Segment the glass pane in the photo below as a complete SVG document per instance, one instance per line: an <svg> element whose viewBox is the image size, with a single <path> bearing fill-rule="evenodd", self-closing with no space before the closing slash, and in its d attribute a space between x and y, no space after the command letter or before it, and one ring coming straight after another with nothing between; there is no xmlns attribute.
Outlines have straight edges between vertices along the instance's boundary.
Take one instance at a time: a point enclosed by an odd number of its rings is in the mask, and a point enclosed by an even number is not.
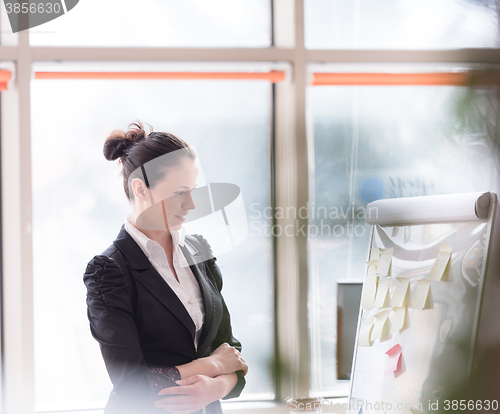
<svg viewBox="0 0 500 414"><path fill-rule="evenodd" d="M311 211L309 252L310 268L310 336L312 351L312 388L314 392L333 393L338 384L336 355L337 347L337 288L339 283L362 282L365 274L370 232L370 227L364 223L364 212L368 203L377 199L479 191L498 191L500 187L499 136L497 123L498 95L496 89L470 89L463 87L438 86L317 86L308 89L308 105L313 125L314 164L310 176L310 202L314 209L314 217Z"/></svg>
<svg viewBox="0 0 500 414"><path fill-rule="evenodd" d="M36 403L39 410L78 409L104 406L112 387L97 342L91 335L86 313L85 290L82 277L88 261L111 244L131 209L125 196L118 161L108 163L103 155L103 141L115 128L126 129L129 123L139 119L152 125L154 130L172 132L196 147L206 181L234 183L240 187L249 221L249 234L244 242L217 259L224 276L223 294L231 314L234 335L243 343L243 354L250 367L242 399L273 398L274 391L269 362L273 355L273 295L270 236L262 230L271 223L262 214L257 219L255 210L262 211L269 206L269 140L271 105L271 84L263 81L178 81L34 80L32 85L33 229L34 256L35 346Z"/></svg>
<svg viewBox="0 0 500 414"><path fill-rule="evenodd" d="M270 0L147 0L137 2L118 0L86 0L80 2L66 14L54 20L30 30L30 43L36 46L135 46L162 47L269 47L271 42L271 11Z"/></svg>
<svg viewBox="0 0 500 414"><path fill-rule="evenodd" d="M305 41L307 49L441 49L483 47L499 47L498 4L493 0L442 0L437 2L432 0L385 0L381 1L361 0L305 0Z"/></svg>

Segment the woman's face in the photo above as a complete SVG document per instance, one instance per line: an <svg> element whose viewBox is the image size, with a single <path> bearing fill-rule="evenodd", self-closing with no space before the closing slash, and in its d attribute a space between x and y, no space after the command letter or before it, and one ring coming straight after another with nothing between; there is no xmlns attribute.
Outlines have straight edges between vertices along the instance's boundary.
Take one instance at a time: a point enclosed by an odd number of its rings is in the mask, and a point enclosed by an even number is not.
<svg viewBox="0 0 500 414"><path fill-rule="evenodd" d="M199 171L193 160L189 158L185 157L174 167L168 169L166 173L165 178L150 189L144 188L146 199L142 198L141 203L144 209L140 215L136 218L136 223L139 228L150 230L179 230L189 211L195 208L191 193L196 185ZM153 199L154 203L151 207L151 200L150 195Z"/></svg>

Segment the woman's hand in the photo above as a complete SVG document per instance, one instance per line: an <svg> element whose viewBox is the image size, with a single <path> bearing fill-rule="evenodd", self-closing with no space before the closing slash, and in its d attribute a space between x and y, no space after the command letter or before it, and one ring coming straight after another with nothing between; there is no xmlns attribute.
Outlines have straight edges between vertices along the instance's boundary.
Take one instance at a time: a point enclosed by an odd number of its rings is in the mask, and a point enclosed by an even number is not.
<svg viewBox="0 0 500 414"><path fill-rule="evenodd" d="M214 401L221 399L231 390L226 389L235 385L223 377L213 378L203 375L194 375L194 376L178 381L179 386L170 387L161 390L158 395L166 397L155 401L155 406L163 409L172 414L191 414L201 409Z"/></svg>
<svg viewBox="0 0 500 414"><path fill-rule="evenodd" d="M215 376L224 374L228 374L242 369L244 375L246 375L248 371L248 367L246 363L238 350L227 343L223 343L208 357L215 365L217 374Z"/></svg>

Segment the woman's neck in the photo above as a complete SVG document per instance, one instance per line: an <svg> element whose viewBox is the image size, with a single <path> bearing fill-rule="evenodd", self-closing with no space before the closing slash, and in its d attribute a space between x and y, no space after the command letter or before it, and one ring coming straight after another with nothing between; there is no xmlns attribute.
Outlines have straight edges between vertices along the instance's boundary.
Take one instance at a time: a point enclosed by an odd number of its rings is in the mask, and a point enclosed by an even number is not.
<svg viewBox="0 0 500 414"><path fill-rule="evenodd" d="M169 229L163 230L150 230L142 229L137 226L134 215L133 217L132 215L131 224L153 241L155 241L161 245L166 251L172 251L173 243L170 231Z"/></svg>

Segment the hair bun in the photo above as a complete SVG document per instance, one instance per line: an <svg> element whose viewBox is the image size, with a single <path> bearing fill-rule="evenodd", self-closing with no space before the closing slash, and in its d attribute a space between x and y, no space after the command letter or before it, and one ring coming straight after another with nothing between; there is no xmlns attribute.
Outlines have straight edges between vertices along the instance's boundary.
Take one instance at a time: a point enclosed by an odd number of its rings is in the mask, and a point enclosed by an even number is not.
<svg viewBox="0 0 500 414"><path fill-rule="evenodd" d="M113 130L110 135L106 139L104 145L103 152L106 159L111 161L126 156L128 148L137 142L144 139L146 136L146 132L141 121L139 121L130 124L127 133L120 129Z"/></svg>

